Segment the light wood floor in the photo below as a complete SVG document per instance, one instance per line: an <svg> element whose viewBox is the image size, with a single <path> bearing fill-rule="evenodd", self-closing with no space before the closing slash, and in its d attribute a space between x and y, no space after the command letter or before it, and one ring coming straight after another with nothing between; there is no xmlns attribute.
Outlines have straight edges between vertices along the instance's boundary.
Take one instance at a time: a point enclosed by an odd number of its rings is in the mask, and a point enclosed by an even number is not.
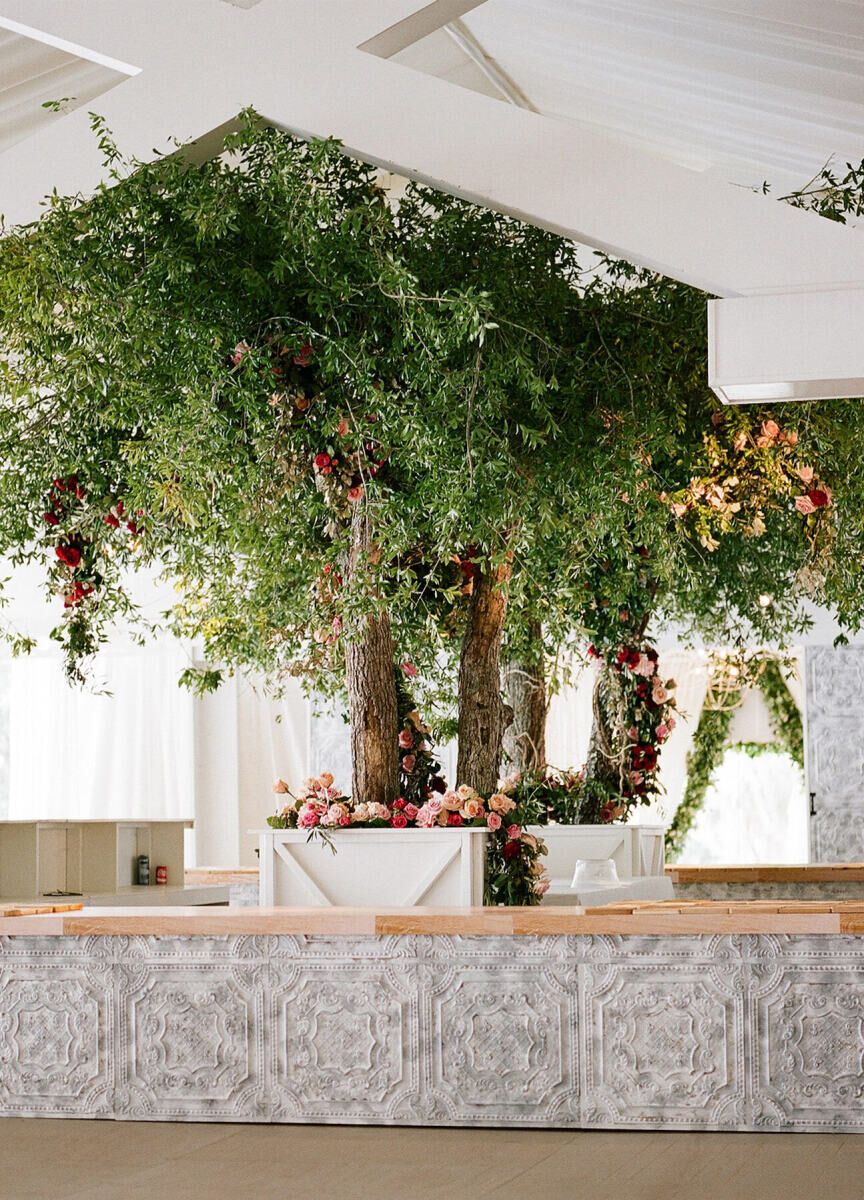
<svg viewBox="0 0 864 1200"><path fill-rule="evenodd" d="M281 1126L248 1126L29 1120L0 1120L0 1200L488 1200L744 1200L812 1200L823 1195L836 1200L864 1199L864 1135L770 1135L546 1132Z"/></svg>

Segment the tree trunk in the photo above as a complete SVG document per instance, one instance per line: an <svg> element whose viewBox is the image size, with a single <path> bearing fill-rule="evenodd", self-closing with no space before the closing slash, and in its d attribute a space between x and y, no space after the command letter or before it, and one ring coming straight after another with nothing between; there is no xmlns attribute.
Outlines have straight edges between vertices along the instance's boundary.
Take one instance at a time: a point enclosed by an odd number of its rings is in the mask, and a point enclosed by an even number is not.
<svg viewBox="0 0 864 1200"><path fill-rule="evenodd" d="M539 623L532 623L530 647L526 653L507 664L504 670L505 695L513 713L513 720L504 732L503 741L504 755L509 768L523 772L543 771L546 766L546 739L547 697L543 655L542 630Z"/></svg>
<svg viewBox="0 0 864 1200"><path fill-rule="evenodd" d="M498 783L504 726L508 723L509 710L501 699L500 650L506 607L505 589L512 570L508 561L488 572L484 569L475 576L468 624L461 648L459 684L458 753L457 783L468 785L484 793L493 792Z"/></svg>
<svg viewBox="0 0 864 1200"><path fill-rule="evenodd" d="M383 610L377 616L361 616L359 629L350 630L346 646L346 669L352 749L352 795L356 801L391 804L399 794L398 718L394 669L394 653L389 615ZM348 587L363 587L372 545L370 520L364 504L356 504L352 513L352 538L348 574Z"/></svg>

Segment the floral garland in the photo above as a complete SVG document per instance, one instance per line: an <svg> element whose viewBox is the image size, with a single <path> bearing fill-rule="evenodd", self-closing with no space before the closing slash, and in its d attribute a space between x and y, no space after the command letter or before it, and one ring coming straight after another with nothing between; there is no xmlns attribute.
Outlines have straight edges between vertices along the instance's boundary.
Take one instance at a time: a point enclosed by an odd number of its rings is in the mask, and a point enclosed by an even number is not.
<svg viewBox="0 0 864 1200"><path fill-rule="evenodd" d="M756 655L746 662L736 665L735 681L726 687L721 705L708 701L702 711L687 760L687 775L684 793L666 834L667 853L672 860L679 856L696 817L703 807L711 780L727 749L739 748L752 755L769 752L786 752L802 770L804 765L803 724L800 712L785 680L780 662L772 656ZM735 709L741 703L747 683L759 687L765 697L775 741L771 743L742 743L736 746L729 742L728 735Z"/></svg>
<svg viewBox="0 0 864 1200"><path fill-rule="evenodd" d="M604 768L584 783L578 813L579 823L600 824L626 818L634 806L651 803L662 791L659 779L659 760L662 746L676 726L675 680L660 678L658 652L651 646L623 645L611 656L603 655L593 644L588 651L589 657L602 672L595 688L595 731Z"/></svg>
<svg viewBox="0 0 864 1200"><path fill-rule="evenodd" d="M322 836L335 852L336 847L329 835L343 828L369 828L418 829L476 827L485 828L489 833L484 901L490 905L536 905L549 887L541 859L546 852L546 845L527 831L523 812L513 795L518 781L508 780L500 790L485 798L467 785L445 790L443 795L432 795L420 806L400 796L390 804L355 802L335 787L333 773L323 772L317 777L307 779L295 797L284 780L277 780L273 790L278 796L285 797L277 813L267 819L272 828L307 830L310 837Z"/></svg>
<svg viewBox="0 0 864 1200"><path fill-rule="evenodd" d="M98 605L106 571L115 571L126 555L136 549L143 532L140 523L141 512L134 516L126 512L123 500L103 496L95 500L89 495L76 473L54 478L48 490L42 515L43 541L47 550L53 552L48 581L63 599L64 622L52 636L67 643L70 654L67 660L67 673L73 682L84 682L84 675L74 663L97 652L101 638L92 614Z"/></svg>

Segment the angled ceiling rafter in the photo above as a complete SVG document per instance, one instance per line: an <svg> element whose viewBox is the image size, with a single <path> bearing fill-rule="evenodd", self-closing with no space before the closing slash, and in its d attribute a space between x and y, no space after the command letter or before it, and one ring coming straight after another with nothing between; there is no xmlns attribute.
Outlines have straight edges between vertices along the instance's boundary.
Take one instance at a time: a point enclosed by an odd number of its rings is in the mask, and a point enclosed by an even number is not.
<svg viewBox="0 0 864 1200"><path fill-rule="evenodd" d="M122 6L111 0L0 0L0 25L90 58L139 71L101 98L99 109L124 152L143 159L175 151L176 141L198 140L199 153L208 153L207 137L230 126L248 105L274 124L303 136L338 136L350 153L396 173L413 177L723 296L738 297L798 294L804 306L814 294L843 291L864 320L864 238L856 231L717 181L592 129L525 110L421 74L390 60L394 53L477 8L481 0L365 0L360 6L351 0L264 0L248 10L207 0L126 0ZM33 219L51 189L88 195L102 180L104 172L85 112L71 112L0 156L0 210L11 224ZM830 331L824 329L817 356L831 356Z"/></svg>

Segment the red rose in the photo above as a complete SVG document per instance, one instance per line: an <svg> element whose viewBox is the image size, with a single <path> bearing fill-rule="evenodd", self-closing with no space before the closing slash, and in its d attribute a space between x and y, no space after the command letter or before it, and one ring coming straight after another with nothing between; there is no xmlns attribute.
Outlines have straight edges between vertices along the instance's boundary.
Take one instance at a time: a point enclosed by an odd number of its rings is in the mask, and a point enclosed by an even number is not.
<svg viewBox="0 0 864 1200"><path fill-rule="evenodd" d="M75 568L80 564L81 558L81 551L74 546L62 545L56 548L56 554L59 560L71 568Z"/></svg>
<svg viewBox="0 0 864 1200"><path fill-rule="evenodd" d="M127 521L127 528L128 530L133 536L138 534L138 527L135 521Z"/></svg>
<svg viewBox="0 0 864 1200"><path fill-rule="evenodd" d="M616 662L623 665L628 659L630 652L628 648L624 647L616 654Z"/></svg>
<svg viewBox="0 0 864 1200"><path fill-rule="evenodd" d="M503 847L503 855L505 859L511 859L519 855L521 849L520 842L516 840L508 840Z"/></svg>
<svg viewBox="0 0 864 1200"><path fill-rule="evenodd" d="M66 482L67 486L70 490L75 490L78 486L78 477L74 474L70 474Z"/></svg>
<svg viewBox="0 0 864 1200"><path fill-rule="evenodd" d="M396 811L400 811L404 809L406 805L406 801L400 797L394 803L392 808Z"/></svg>
<svg viewBox="0 0 864 1200"><path fill-rule="evenodd" d="M61 492L66 490L66 485L60 478L54 478L52 485L56 490L61 491Z"/></svg>
<svg viewBox="0 0 864 1200"><path fill-rule="evenodd" d="M463 826L463 819L460 813L455 812L448 813L447 822L449 826Z"/></svg>
<svg viewBox="0 0 864 1200"><path fill-rule="evenodd" d="M820 489L814 489L807 492L807 497L816 509L827 506L829 501L829 497L827 493Z"/></svg>
<svg viewBox="0 0 864 1200"><path fill-rule="evenodd" d="M52 512L44 513L44 519L46 523L50 526L56 526L59 524L59 520L57 516Z"/></svg>
<svg viewBox="0 0 864 1200"><path fill-rule="evenodd" d="M405 828L408 824L408 820L404 813L400 811L393 816L390 823L392 828ZM453 814L451 815L458 816L458 814Z"/></svg>
<svg viewBox="0 0 864 1200"><path fill-rule="evenodd" d="M293 357L293 361L294 365L302 367L308 366L313 356L313 348L309 342L304 342L300 349L299 353Z"/></svg>
<svg viewBox="0 0 864 1200"><path fill-rule="evenodd" d="M317 453L314 458L314 464L316 468L321 469L330 465L331 460L329 454L323 452Z"/></svg>
<svg viewBox="0 0 864 1200"><path fill-rule="evenodd" d="M103 519L105 524L113 528L119 528L120 523L117 517L112 513L107 513Z"/></svg>

